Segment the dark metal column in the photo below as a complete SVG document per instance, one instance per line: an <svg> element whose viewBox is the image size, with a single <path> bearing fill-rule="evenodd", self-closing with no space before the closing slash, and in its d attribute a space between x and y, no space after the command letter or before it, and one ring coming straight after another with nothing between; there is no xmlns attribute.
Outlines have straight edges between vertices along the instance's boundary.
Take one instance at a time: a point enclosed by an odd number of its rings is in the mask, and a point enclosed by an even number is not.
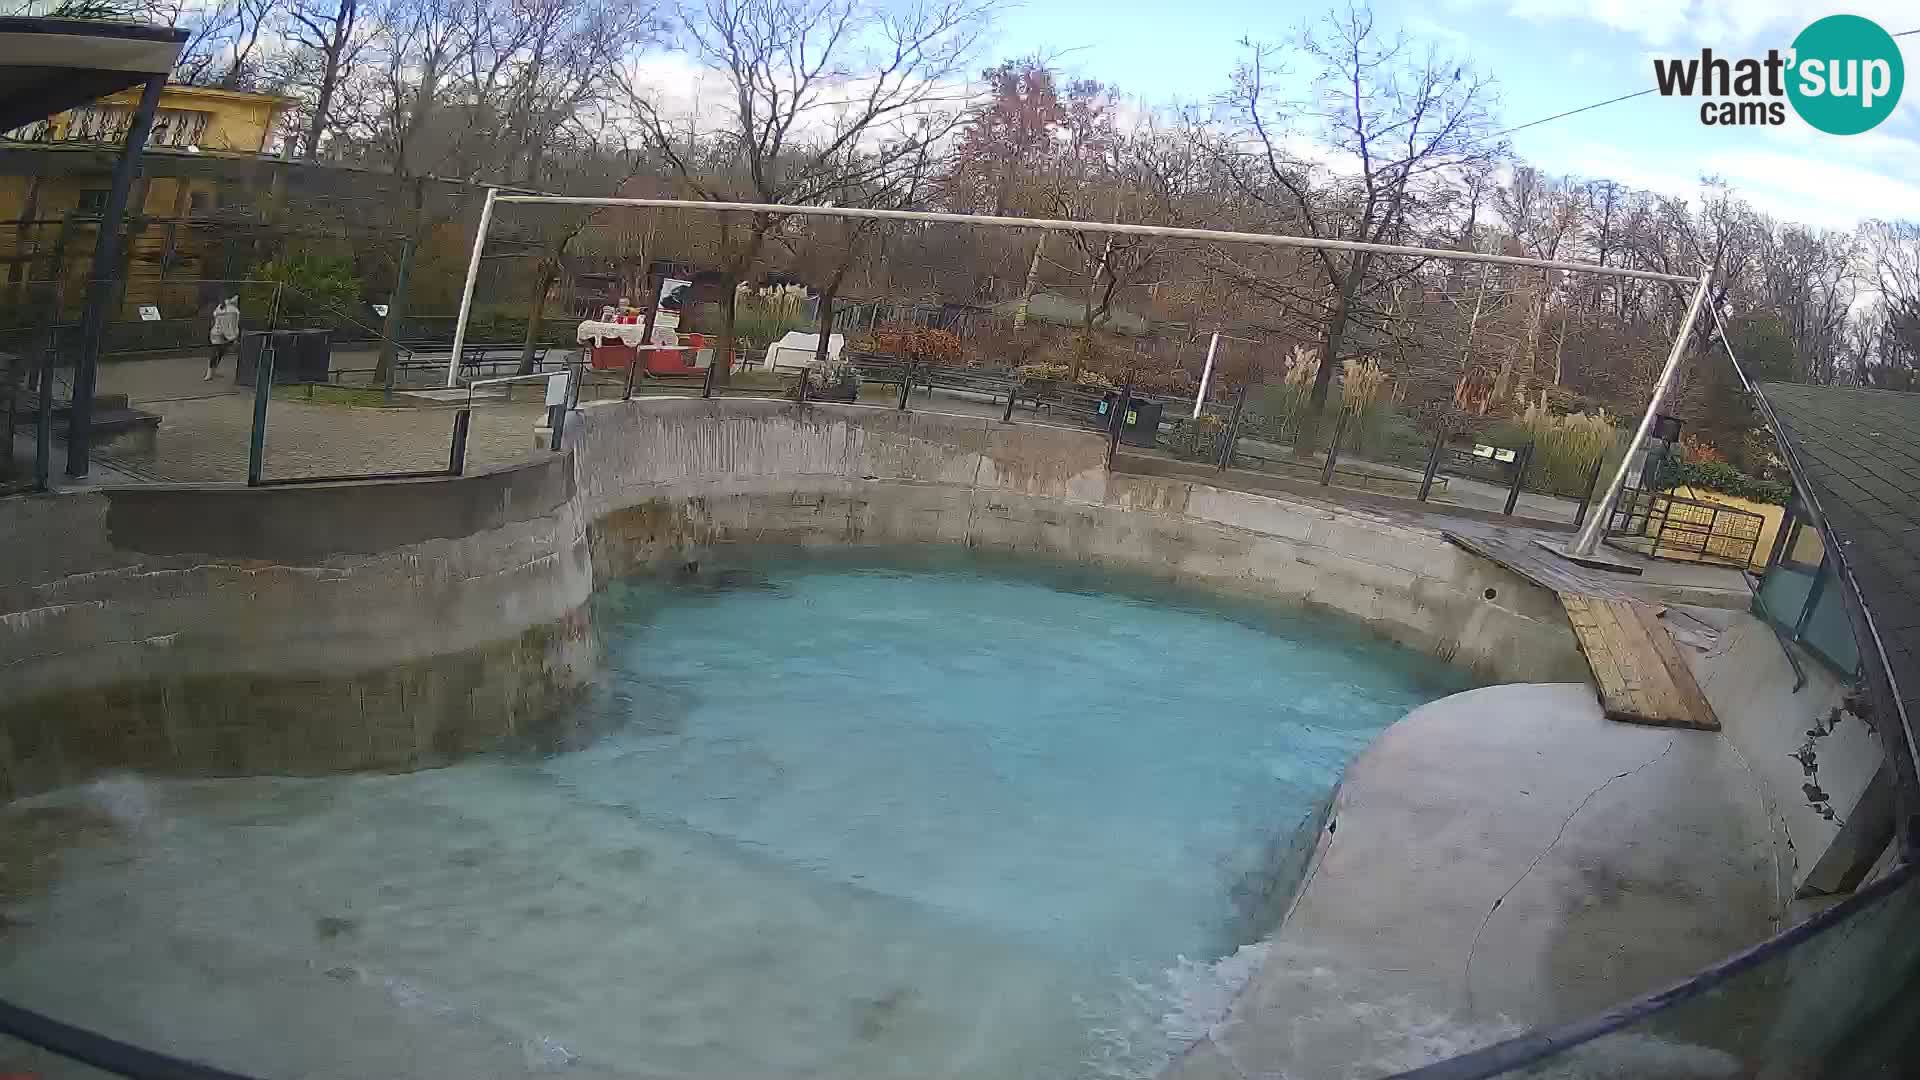
<svg viewBox="0 0 1920 1080"><path fill-rule="evenodd" d="M115 171L100 225L90 271L82 335L82 351L75 369L68 437L67 475L77 478L86 476L89 470L92 416L98 359L102 351L107 310L117 294L116 284L126 209L134 175L152 127L166 75L157 74L148 79Z"/></svg>

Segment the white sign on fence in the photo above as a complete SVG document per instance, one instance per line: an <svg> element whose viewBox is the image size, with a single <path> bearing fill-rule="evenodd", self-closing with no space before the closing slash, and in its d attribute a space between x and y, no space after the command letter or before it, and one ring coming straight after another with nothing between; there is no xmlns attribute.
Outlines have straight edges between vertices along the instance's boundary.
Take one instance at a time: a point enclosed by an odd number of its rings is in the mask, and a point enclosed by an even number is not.
<svg viewBox="0 0 1920 1080"><path fill-rule="evenodd" d="M153 305L139 305L138 310L141 320L147 322L156 322L161 321L161 315L157 306Z"/></svg>
<svg viewBox="0 0 1920 1080"><path fill-rule="evenodd" d="M545 401L546 406L564 405L567 403L568 373L562 371L553 374L547 379Z"/></svg>

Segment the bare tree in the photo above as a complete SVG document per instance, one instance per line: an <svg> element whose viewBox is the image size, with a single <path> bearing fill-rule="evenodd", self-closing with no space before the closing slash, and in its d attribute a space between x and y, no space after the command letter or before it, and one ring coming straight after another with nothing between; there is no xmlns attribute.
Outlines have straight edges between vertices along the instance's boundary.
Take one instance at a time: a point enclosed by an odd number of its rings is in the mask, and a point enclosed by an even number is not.
<svg viewBox="0 0 1920 1080"><path fill-rule="evenodd" d="M476 125L473 99L465 94L459 77L474 44L459 0L390 0L379 13L380 32L350 80L343 81L340 117L349 138L369 160L384 164L394 177L405 202L385 210L403 240L373 381L382 381L396 354L396 339L407 312L410 280L418 247L436 223L458 212L450 200L429 198L428 178L433 175L462 175L470 171Z"/></svg>
<svg viewBox="0 0 1920 1080"><path fill-rule="evenodd" d="M183 84L239 90L255 89L262 79L264 52L261 40L275 9L272 0L223 0L209 7L190 8L181 0L175 0L159 12L171 24L188 23L190 36L176 63L172 79Z"/></svg>
<svg viewBox="0 0 1920 1080"><path fill-rule="evenodd" d="M355 32L359 13L359 0L299 0L290 8L289 19L292 39L298 47L307 51L305 67L311 72L313 99L301 135L300 154L312 160L317 154L323 135L327 130L343 73L366 39Z"/></svg>
<svg viewBox="0 0 1920 1080"><path fill-rule="evenodd" d="M1554 180L1528 165L1515 168L1511 181L1497 191L1495 203L1521 253L1536 258L1556 260L1580 220L1582 208L1578 187L1564 180ZM1531 380L1532 368L1537 361L1555 280L1555 271L1541 269L1528 286L1529 316L1520 377L1523 383ZM1563 382L1561 354L1556 351L1551 380L1556 386Z"/></svg>
<svg viewBox="0 0 1920 1080"><path fill-rule="evenodd" d="M483 44L475 57L488 56L501 112L499 146L501 169L507 181L532 185L540 182L542 163L550 151L563 143L566 130L585 110L608 104L625 56L658 40L663 28L652 4L618 0L520 0L506 4L486 4L476 7L475 39Z"/></svg>
<svg viewBox="0 0 1920 1080"><path fill-rule="evenodd" d="M1849 233L1815 230L1760 218L1755 233L1756 248L1753 261L1754 290L1759 300L1780 318L1794 345L1795 377L1817 383L1832 383L1842 358L1844 329L1857 292L1855 237Z"/></svg>
<svg viewBox="0 0 1920 1080"><path fill-rule="evenodd" d="M730 93L728 116L715 136L729 147L738 167L719 174L704 171L687 155L674 118L663 113L653 95L629 80L624 98L648 142L671 164L688 190L702 199L746 198L763 203L811 203L842 189L859 187L919 150L920 140L900 128L958 98L957 86L981 41L994 0L914 0L902 6L870 0L708 0L686 19L687 46L695 58L722 75ZM783 215L755 214L734 234L724 256L722 331L717 361L729 372L734 344L734 287L755 262Z"/></svg>
<svg viewBox="0 0 1920 1080"><path fill-rule="evenodd" d="M1879 294L1874 315L1878 323L1873 360L1862 364L1863 372L1875 372L1874 384L1914 390L1915 371L1920 371L1920 221L1871 221L1860 227L1865 275Z"/></svg>
<svg viewBox="0 0 1920 1080"><path fill-rule="evenodd" d="M1462 169L1497 157L1503 147L1489 138L1492 82L1430 50L1416 55L1403 39L1382 41L1367 8L1351 7L1302 32L1297 49L1318 66L1317 101L1303 116L1276 84L1282 53L1278 46L1245 41L1248 57L1236 68L1227 104L1238 123L1242 144L1252 149L1236 157L1239 186L1246 197L1315 238L1388 243L1408 229L1426 186L1439 171ZM1362 289L1380 260L1376 255L1315 249L1323 283L1321 363L1310 395L1314 408L1323 408ZM1313 121L1325 143L1343 160L1330 169L1296 155L1290 142L1301 119Z"/></svg>

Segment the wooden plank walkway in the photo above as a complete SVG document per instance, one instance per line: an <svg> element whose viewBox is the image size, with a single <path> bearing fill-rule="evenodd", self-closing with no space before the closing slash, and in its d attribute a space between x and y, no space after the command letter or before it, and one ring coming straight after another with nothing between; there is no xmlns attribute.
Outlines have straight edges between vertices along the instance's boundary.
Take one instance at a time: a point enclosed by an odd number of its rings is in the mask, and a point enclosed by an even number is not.
<svg viewBox="0 0 1920 1080"><path fill-rule="evenodd" d="M1525 537L1493 538L1448 532L1443 534L1452 543L1557 594L1594 675L1604 715L1615 721L1719 731L1720 724L1656 607L1639 601L1591 571L1556 557Z"/></svg>
<svg viewBox="0 0 1920 1080"><path fill-rule="evenodd" d="M1556 594L1605 597L1611 599L1628 599L1630 595L1611 583L1603 572L1591 570L1555 556L1526 536L1497 538L1447 530L1442 531L1445 539L1463 549L1495 563Z"/></svg>
<svg viewBox="0 0 1920 1080"><path fill-rule="evenodd" d="M1561 594L1561 600L1595 677L1604 714L1611 719L1642 724L1720 730L1720 722L1653 606L1630 600L1607 599Z"/></svg>

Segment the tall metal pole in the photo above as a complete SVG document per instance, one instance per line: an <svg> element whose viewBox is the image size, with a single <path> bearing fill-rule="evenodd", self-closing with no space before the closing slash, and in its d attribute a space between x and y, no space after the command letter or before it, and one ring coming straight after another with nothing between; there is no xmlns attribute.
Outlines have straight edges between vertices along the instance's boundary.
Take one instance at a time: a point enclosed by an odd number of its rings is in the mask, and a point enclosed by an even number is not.
<svg viewBox="0 0 1920 1080"><path fill-rule="evenodd" d="M457 386L462 351L483 250L490 227L491 220L499 189L488 187L479 220L467 270L451 352L445 386L451 389Z"/></svg>
<svg viewBox="0 0 1920 1080"><path fill-rule="evenodd" d="M115 287L121 253L121 236L134 173L149 136L167 75L157 73L147 81L114 173L100 223L91 267L82 335L82 353L77 362L70 405L67 472L70 477L83 478L89 473L93 401L98 361L103 348L108 308L117 294Z"/></svg>
<svg viewBox="0 0 1920 1080"><path fill-rule="evenodd" d="M1568 549L1569 553L1580 556L1591 556L1596 552L1635 460L1676 377L1696 320L1708 292L1712 270L1702 273L1665 365L1655 386L1646 411L1627 449L1626 454L1612 478L1600 502Z"/></svg>
<svg viewBox="0 0 1920 1080"><path fill-rule="evenodd" d="M1200 415L1208 390L1220 333L1216 330L1211 336L1199 388L1195 398L1192 418L1197 420Z"/></svg>

